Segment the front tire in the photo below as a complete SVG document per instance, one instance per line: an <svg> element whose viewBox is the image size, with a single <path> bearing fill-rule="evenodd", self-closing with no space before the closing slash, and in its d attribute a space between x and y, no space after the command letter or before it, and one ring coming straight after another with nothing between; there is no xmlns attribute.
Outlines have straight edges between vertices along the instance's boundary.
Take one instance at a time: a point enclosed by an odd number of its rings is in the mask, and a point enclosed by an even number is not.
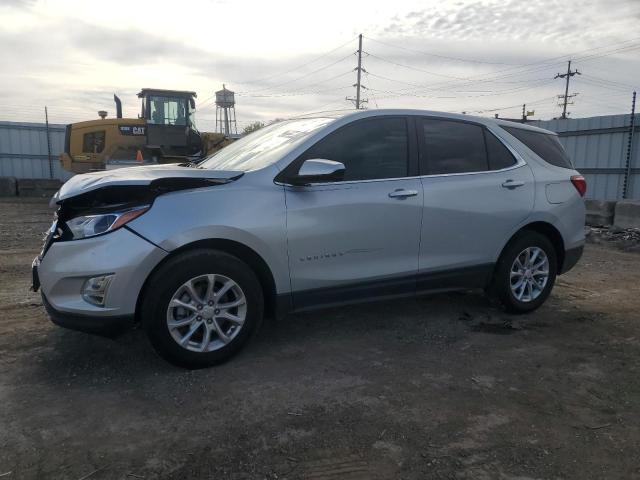
<svg viewBox="0 0 640 480"><path fill-rule="evenodd" d="M514 313L523 313L530 312L538 308L546 301L554 285L557 273L557 255L554 247L548 238L541 234L533 231L524 231L517 235L504 249L497 264L490 289L490 293L500 301L507 311Z"/></svg>
<svg viewBox="0 0 640 480"><path fill-rule="evenodd" d="M200 249L181 253L168 260L155 271L147 284L141 306L141 317L143 326L154 348L162 357L175 365L188 368L202 368L222 363L239 351L257 329L263 318L263 295L260 283L252 270L238 258L220 251Z"/></svg>

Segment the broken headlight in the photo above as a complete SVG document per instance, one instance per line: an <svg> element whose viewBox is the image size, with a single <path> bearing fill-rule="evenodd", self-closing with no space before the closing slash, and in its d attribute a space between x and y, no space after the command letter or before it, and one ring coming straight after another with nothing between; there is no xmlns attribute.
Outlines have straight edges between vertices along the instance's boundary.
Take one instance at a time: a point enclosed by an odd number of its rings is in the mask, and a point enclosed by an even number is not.
<svg viewBox="0 0 640 480"><path fill-rule="evenodd" d="M150 205L146 205L115 212L78 216L66 221L66 225L73 236L73 239L78 239L90 237L106 233L121 227L143 214L150 208Z"/></svg>

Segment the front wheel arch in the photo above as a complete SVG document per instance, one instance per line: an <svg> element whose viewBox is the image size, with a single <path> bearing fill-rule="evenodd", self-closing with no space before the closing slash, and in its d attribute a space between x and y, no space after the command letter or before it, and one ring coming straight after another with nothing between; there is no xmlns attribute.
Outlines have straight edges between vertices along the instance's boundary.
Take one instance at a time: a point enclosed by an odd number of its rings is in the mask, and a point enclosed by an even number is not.
<svg viewBox="0 0 640 480"><path fill-rule="evenodd" d="M188 251L200 249L208 249L220 251L233 256L243 261L257 276L262 288L265 305L265 314L268 316L275 316L278 314L276 302L277 291L273 274L267 263L259 254L249 247L241 243L226 239L203 239L182 246L172 251L160 261L148 275L141 289L137 299L135 319L138 323L140 320L140 307L147 290L149 281L157 270L174 257Z"/></svg>

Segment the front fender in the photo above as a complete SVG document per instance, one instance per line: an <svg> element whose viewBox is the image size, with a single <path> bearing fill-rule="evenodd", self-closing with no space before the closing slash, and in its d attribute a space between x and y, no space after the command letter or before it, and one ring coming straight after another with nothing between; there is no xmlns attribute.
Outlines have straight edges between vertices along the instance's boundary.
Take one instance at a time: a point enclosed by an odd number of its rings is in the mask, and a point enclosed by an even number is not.
<svg viewBox="0 0 640 480"><path fill-rule="evenodd" d="M286 242L286 213L283 187L272 183L253 181L248 174L240 181L215 187L175 192L158 197L149 211L127 225L134 231L163 249L170 252L197 241L216 239L230 240L245 245L257 253L269 267L273 275L277 293L288 293L290 288Z"/></svg>

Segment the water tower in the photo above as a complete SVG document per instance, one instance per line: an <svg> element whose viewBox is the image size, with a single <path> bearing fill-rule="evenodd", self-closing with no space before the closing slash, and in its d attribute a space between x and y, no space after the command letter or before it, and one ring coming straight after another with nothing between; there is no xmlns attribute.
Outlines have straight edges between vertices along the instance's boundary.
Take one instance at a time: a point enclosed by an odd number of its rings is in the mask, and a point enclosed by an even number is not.
<svg viewBox="0 0 640 480"><path fill-rule="evenodd" d="M237 128L235 110L235 105L234 92L227 89L223 83L223 89L219 91L215 92L216 98L216 132L222 133L225 137L229 137L232 135L237 135Z"/></svg>

